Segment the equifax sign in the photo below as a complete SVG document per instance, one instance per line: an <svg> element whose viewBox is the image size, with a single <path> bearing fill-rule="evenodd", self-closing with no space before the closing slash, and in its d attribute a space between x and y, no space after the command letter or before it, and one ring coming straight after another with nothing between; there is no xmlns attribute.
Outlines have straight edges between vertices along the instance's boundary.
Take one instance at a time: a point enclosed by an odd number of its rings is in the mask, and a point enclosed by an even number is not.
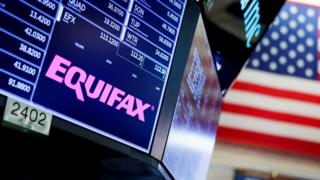
<svg viewBox="0 0 320 180"><path fill-rule="evenodd" d="M95 87L93 87L93 84L96 79L95 75L87 74L86 71L76 66L72 66L70 61L56 54L48 69L45 76L59 83L63 84L72 90L74 90L77 99L82 102L85 102L85 98L92 99L96 99L100 102L104 104L117 110L125 109L127 115L133 117L137 117L140 121L145 122L145 118L144 113L147 110L152 110L151 105L142 101L138 98L100 79L98 81Z"/></svg>

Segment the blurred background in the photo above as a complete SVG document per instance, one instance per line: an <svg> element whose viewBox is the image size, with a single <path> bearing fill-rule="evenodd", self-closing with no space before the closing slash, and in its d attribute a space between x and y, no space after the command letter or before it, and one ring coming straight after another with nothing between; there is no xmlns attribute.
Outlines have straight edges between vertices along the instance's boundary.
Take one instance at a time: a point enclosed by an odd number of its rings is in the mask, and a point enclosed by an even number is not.
<svg viewBox="0 0 320 180"><path fill-rule="evenodd" d="M235 56L246 58L245 65L239 74L235 73L236 79L229 86L221 82L222 86L229 90L225 94L222 114L220 118L217 139L212 159L212 163L208 179L221 179L225 180L238 179L254 180L267 179L320 179L320 91L319 74L320 70L319 61L319 37L320 33L319 16L320 0L291 0L285 2L275 19L271 20L271 24L261 37L259 43L250 51L246 54L235 50L230 56L224 56L228 62L222 63L222 68L230 65L236 67L237 63L241 64ZM209 22L217 24L215 17L215 11L206 10ZM220 19L234 18L236 13L229 13ZM220 70L219 78L224 78L231 75ZM241 32L229 31L241 40ZM267 10L274 10L271 2ZM225 24L223 28L237 25L231 22L232 26ZM212 1L211 5L222 3ZM264 1L260 1L262 7ZM230 5L226 9L232 9ZM212 37L211 43L215 43ZM237 28L228 28L232 30Z"/></svg>

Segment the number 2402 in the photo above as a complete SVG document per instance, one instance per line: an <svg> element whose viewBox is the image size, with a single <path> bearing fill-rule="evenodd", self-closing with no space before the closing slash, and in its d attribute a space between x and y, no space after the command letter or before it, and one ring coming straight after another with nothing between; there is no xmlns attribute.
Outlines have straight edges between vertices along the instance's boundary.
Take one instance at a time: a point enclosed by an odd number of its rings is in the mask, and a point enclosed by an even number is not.
<svg viewBox="0 0 320 180"><path fill-rule="evenodd" d="M30 112L28 106L23 108L20 104L21 103L15 102L13 104L14 109L11 112L11 114L15 116L19 116L19 114L23 116L25 120L29 119L31 122L36 123L36 121L39 125L44 126L46 125L43 123L46 119L46 114L42 112L39 113L36 109L31 109Z"/></svg>

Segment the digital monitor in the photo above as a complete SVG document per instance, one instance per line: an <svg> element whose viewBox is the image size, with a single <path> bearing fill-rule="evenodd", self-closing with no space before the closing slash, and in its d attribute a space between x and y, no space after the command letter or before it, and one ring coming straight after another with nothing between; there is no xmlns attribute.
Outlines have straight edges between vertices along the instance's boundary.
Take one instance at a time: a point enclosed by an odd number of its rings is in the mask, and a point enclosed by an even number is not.
<svg viewBox="0 0 320 180"><path fill-rule="evenodd" d="M218 72L221 87L222 91L227 89L236 77L255 48L257 44L268 28L285 2L285 0L202 0L202 4L206 28L207 30L212 51L217 58L215 58L217 64Z"/></svg>
<svg viewBox="0 0 320 180"><path fill-rule="evenodd" d="M44 0L0 0L0 94L18 99L45 110L67 121L97 133L145 152L149 152L170 70L185 9L188 0Z"/></svg>
<svg viewBox="0 0 320 180"><path fill-rule="evenodd" d="M221 111L222 99L219 83L214 64L212 55L201 15L200 14L196 29L184 74L180 91L166 145L163 158L163 163L175 179L206 179L210 163L217 130L219 116Z"/></svg>

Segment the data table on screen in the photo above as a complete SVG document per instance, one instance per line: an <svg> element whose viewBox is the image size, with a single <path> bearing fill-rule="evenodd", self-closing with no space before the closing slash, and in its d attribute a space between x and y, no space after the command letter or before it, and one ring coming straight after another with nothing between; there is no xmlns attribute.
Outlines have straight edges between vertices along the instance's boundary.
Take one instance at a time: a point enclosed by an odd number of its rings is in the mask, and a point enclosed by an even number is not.
<svg viewBox="0 0 320 180"><path fill-rule="evenodd" d="M0 84L0 94L15 98L44 109L63 119L148 153L153 135L167 80L173 58L186 3L185 0L88 0L0 0Z"/></svg>

